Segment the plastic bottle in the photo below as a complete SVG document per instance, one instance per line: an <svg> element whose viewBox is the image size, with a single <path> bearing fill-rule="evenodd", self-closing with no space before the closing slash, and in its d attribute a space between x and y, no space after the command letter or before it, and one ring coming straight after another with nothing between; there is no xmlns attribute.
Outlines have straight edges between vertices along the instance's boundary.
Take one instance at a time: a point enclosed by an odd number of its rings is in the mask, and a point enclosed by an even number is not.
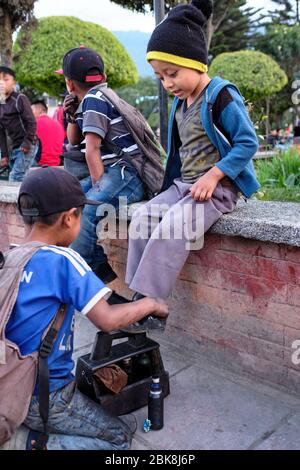
<svg viewBox="0 0 300 470"><path fill-rule="evenodd" d="M163 417L164 413L162 388L161 387L160 380L158 377L154 377L153 376L148 399L148 418L151 423L151 430L157 430L162 429L164 422Z"/></svg>

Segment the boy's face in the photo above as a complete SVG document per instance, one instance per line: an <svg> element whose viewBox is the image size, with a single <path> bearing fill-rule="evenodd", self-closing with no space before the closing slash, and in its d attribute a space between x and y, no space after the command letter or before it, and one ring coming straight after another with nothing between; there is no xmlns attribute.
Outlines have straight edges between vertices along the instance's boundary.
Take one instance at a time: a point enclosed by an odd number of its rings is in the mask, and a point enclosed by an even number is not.
<svg viewBox="0 0 300 470"><path fill-rule="evenodd" d="M16 83L14 78L12 75L0 72L0 83L1 81L0 87L1 85L4 89L4 94L5 92L6 97L9 97L14 90Z"/></svg>
<svg viewBox="0 0 300 470"><path fill-rule="evenodd" d="M166 62L158 60L151 60L150 63L158 79L161 80L164 89L182 100L196 96L202 91L201 88L202 84L201 79L201 73L196 70L190 69Z"/></svg>

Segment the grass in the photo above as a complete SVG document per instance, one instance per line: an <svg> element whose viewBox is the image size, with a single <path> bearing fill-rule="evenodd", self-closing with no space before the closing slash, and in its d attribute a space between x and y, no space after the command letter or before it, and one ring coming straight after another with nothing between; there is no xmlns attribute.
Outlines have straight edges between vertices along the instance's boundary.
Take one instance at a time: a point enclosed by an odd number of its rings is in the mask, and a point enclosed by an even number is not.
<svg viewBox="0 0 300 470"><path fill-rule="evenodd" d="M266 200L283 201L300 202L300 157L297 149L292 148L284 152L279 153L271 159L257 160L255 164L256 173L259 181L262 187L256 194L256 199Z"/></svg>

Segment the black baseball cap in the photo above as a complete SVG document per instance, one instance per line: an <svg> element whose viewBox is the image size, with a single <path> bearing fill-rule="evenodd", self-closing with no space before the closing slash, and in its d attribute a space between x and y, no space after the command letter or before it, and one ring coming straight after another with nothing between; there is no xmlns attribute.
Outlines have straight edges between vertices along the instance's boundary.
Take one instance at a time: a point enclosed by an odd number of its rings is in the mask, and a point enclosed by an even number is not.
<svg viewBox="0 0 300 470"><path fill-rule="evenodd" d="M15 78L16 78L16 74L14 70L13 71L10 67L4 66L0 66L0 73L2 73L10 75L14 77Z"/></svg>
<svg viewBox="0 0 300 470"><path fill-rule="evenodd" d="M83 206L86 204L98 205L101 203L86 198L78 179L63 169L51 167L42 167L42 168L31 170L24 179L21 185L18 198L18 209L22 216L36 216L43 217L54 214L63 212L75 207L76 208ZM31 197L34 203L34 207L26 209L21 207L21 200L23 195L27 195Z"/></svg>
<svg viewBox="0 0 300 470"><path fill-rule="evenodd" d="M59 70L56 70L56 73L61 74L65 76L70 79L76 80L82 83L102 81L104 76L104 65L103 61L101 57L97 52L92 49L81 46L80 47L74 48L68 51L65 55L63 59L63 68Z"/></svg>

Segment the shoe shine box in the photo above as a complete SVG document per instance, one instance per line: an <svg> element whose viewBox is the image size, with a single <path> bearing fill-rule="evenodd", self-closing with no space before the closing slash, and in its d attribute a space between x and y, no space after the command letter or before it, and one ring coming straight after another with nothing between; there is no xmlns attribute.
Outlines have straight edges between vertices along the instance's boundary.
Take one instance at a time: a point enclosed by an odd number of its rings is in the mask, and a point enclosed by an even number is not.
<svg viewBox="0 0 300 470"><path fill-rule="evenodd" d="M161 382L163 397L167 396L170 392L169 383L169 373L165 371L159 349L159 344L155 341L147 337L145 333L131 334L119 332L108 333L98 332L95 339L91 353L78 358L76 370L76 382L80 391L102 405L108 411L116 415L120 415L129 413L143 406L147 405L149 391L153 376L159 377ZM101 368L108 366L113 364L116 364L124 370L128 376L127 385L117 394L112 392L102 383L94 377L95 372Z"/></svg>

